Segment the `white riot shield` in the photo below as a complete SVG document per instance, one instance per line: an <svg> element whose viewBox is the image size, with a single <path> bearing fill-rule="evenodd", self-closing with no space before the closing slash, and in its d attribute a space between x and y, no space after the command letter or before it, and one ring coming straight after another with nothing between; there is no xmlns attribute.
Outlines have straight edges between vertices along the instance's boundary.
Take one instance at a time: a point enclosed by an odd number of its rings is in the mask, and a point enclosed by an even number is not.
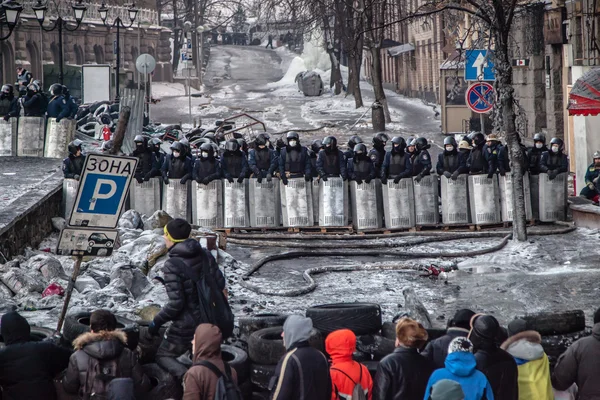
<svg viewBox="0 0 600 400"><path fill-rule="evenodd" d="M313 212L313 224L318 226L319 222L319 204L320 180L316 178L313 178L312 183L312 198L313 208L312 206Z"/></svg>
<svg viewBox="0 0 600 400"><path fill-rule="evenodd" d="M264 178L260 184L256 178L250 178L248 185L248 192L250 224L251 227L280 227L280 217L279 190L278 186L279 182L279 178L273 178L270 183Z"/></svg>
<svg viewBox="0 0 600 400"><path fill-rule="evenodd" d="M61 205L61 213L65 220L69 221L77 194L79 185L79 181L72 179L63 179L63 193Z"/></svg>
<svg viewBox="0 0 600 400"><path fill-rule="evenodd" d="M439 215L438 190L437 175L427 175L418 182L413 178L415 204L415 223L420 226L425 225L435 225L439 223Z"/></svg>
<svg viewBox="0 0 600 400"><path fill-rule="evenodd" d="M9 121L4 121L4 119L0 119L0 156L17 156L17 118L10 118Z"/></svg>
<svg viewBox="0 0 600 400"><path fill-rule="evenodd" d="M50 118L47 123L44 153L44 157L49 158L58 158L62 159L68 156L68 144L73 140L75 135L76 121L71 119L62 119L58 124L55 118Z"/></svg>
<svg viewBox="0 0 600 400"><path fill-rule="evenodd" d="M149 217L156 211L161 209L160 182L159 178L151 178L151 179L140 184L134 179L131 184L130 189L130 209L133 209Z"/></svg>
<svg viewBox="0 0 600 400"><path fill-rule="evenodd" d="M512 176L510 172L503 177L499 176L499 182L500 200L502 221L507 222L513 222L513 193ZM530 188L529 175L527 172L523 177L523 183L526 217L527 221L532 219L532 212Z"/></svg>
<svg viewBox="0 0 600 400"><path fill-rule="evenodd" d="M530 185L530 195L532 214L532 219L539 220L540 216L539 211L539 199L540 195L539 190L539 175L535 175L531 174L529 177Z"/></svg>
<svg viewBox="0 0 600 400"><path fill-rule="evenodd" d="M207 185L192 182L192 223L199 226L209 228L219 228L223 227L222 185L221 180L214 180Z"/></svg>
<svg viewBox="0 0 600 400"><path fill-rule="evenodd" d="M246 206L247 190L248 179L245 179L242 183L238 183L236 179L232 184L227 180L223 180L223 203L224 225L225 228L241 227L249 227L249 221L248 210Z"/></svg>
<svg viewBox="0 0 600 400"><path fill-rule="evenodd" d="M373 180L368 184L364 182L359 185L354 181L350 182L350 186L352 214L353 227L358 230L371 229L377 229L382 227L382 217L379 208L378 209L379 201L376 180Z"/></svg>
<svg viewBox="0 0 600 400"><path fill-rule="evenodd" d="M491 224L501 222L499 203L499 192L497 176L495 174L492 179L488 179L485 173L480 175L470 175L468 179L469 186L468 190L469 194L472 223L477 224Z"/></svg>
<svg viewBox="0 0 600 400"><path fill-rule="evenodd" d="M331 177L325 182L321 180L319 191L319 226L327 227L328 226L348 226L348 187L347 182L340 177Z"/></svg>
<svg viewBox="0 0 600 400"><path fill-rule="evenodd" d="M449 179L444 176L440 176L441 184L442 224L468 224L470 220L468 189L467 179L468 175L462 174L457 176L456 180Z"/></svg>
<svg viewBox="0 0 600 400"><path fill-rule="evenodd" d="M303 177L288 179L288 185L280 184L280 192L283 226L288 227L305 227L314 225L313 216L313 204L311 182L306 182Z"/></svg>
<svg viewBox="0 0 600 400"><path fill-rule="evenodd" d="M191 212L189 212L188 207L190 202L188 202L189 182L185 184L181 184L178 179L171 179L168 185L164 185L163 192L163 197L162 208L173 218L181 218L190 221L191 217Z"/></svg>
<svg viewBox="0 0 600 400"><path fill-rule="evenodd" d="M19 117L17 138L18 139L17 152L17 156L43 157L44 153L45 119L44 117Z"/></svg>
<svg viewBox="0 0 600 400"><path fill-rule="evenodd" d="M542 172L539 176L539 219L543 222L563 221L566 219L567 197L567 173L558 174L555 179L549 181L548 174Z"/></svg>
<svg viewBox="0 0 600 400"><path fill-rule="evenodd" d="M383 205L385 220L385 226L389 229L397 229L410 228L415 226L414 191L412 178L405 178L400 180L397 184L393 182L393 179L388 179L387 184L382 186L383 198Z"/></svg>

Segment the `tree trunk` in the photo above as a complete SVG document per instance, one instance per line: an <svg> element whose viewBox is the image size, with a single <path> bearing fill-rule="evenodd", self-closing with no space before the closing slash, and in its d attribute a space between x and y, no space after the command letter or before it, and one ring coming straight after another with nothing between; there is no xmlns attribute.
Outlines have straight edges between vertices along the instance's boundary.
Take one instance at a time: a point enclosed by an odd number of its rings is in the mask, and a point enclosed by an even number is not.
<svg viewBox="0 0 600 400"><path fill-rule="evenodd" d="M379 131L385 130L385 123L391 122L387 105L387 101L383 86L383 82L381 62L381 56L379 46L370 47L372 62L372 82L375 98L375 102L379 104L382 108L382 111L385 118L384 120L383 129L375 129L374 125L374 130ZM375 124L375 107L373 110L373 123Z"/></svg>
<svg viewBox="0 0 600 400"><path fill-rule="evenodd" d="M339 60L335 53L336 52L332 49L328 51L330 57L331 63L330 87L335 86L334 93L337 95L341 94L343 86L343 81L341 73Z"/></svg>
<svg viewBox="0 0 600 400"><path fill-rule="evenodd" d="M356 57L354 51L351 51L349 58L349 69L348 90L348 94L354 95L355 102L355 106L357 109L363 107L363 101L360 86L361 57Z"/></svg>
<svg viewBox="0 0 600 400"><path fill-rule="evenodd" d="M131 113L131 107L125 106L121 108L119 114L119 118L115 132L113 140L113 146L109 153L113 155L117 155L121 153L121 149L123 145L128 124Z"/></svg>

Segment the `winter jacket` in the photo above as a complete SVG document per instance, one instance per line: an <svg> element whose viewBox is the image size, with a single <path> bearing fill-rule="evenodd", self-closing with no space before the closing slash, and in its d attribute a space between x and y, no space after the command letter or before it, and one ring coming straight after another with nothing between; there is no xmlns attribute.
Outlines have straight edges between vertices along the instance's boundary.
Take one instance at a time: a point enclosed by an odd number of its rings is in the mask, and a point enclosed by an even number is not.
<svg viewBox="0 0 600 400"><path fill-rule="evenodd" d="M369 400L372 400L373 385L373 381L367 367L353 360L352 355L356 348L356 336L349 330L344 329L335 331L328 335L325 344L327 353L331 358L332 363L330 370L332 385L332 400L342 399L346 399L352 396L355 384L360 384Z"/></svg>
<svg viewBox="0 0 600 400"><path fill-rule="evenodd" d="M600 175L600 168L596 168L595 164L593 163L587 168L586 173L584 180L586 185L590 185L590 184L595 188L593 189L597 189L597 186L600 187L600 185L595 185L597 184L593 181Z"/></svg>
<svg viewBox="0 0 600 400"><path fill-rule="evenodd" d="M424 357L432 361L435 368L444 368L445 364L444 363L448 353L448 348L451 341L457 337L467 337L469 333L469 330L456 327L452 327L447 330L446 335L440 337L429 342L421 354Z"/></svg>
<svg viewBox="0 0 600 400"><path fill-rule="evenodd" d="M71 112L68 104L66 99L61 95L55 96L49 101L47 110L47 114L48 118L56 118L58 123L61 119L68 118Z"/></svg>
<svg viewBox="0 0 600 400"><path fill-rule="evenodd" d="M387 152L384 159L380 175L381 179L385 181L386 179L391 178L400 177L400 179L412 176L411 155L403 151L401 152L394 152L393 150Z"/></svg>
<svg viewBox="0 0 600 400"><path fill-rule="evenodd" d="M22 98L22 106L24 110L24 116L40 117L44 116L45 110L45 100L42 94L36 93L30 96L29 93L26 97Z"/></svg>
<svg viewBox="0 0 600 400"><path fill-rule="evenodd" d="M204 320L204 315L198 295L196 281L200 280L203 274L207 272L212 275L220 290L225 290L225 280L213 256L207 250L203 249L198 241L190 238L183 242L177 243L169 250L169 258L165 263L163 268L165 285L169 301L154 318L154 324L159 328L167 322L173 321L166 333L166 340L174 344L188 345L192 339L197 326L208 321Z"/></svg>
<svg viewBox="0 0 600 400"><path fill-rule="evenodd" d="M354 158L348 162L348 178L354 181L359 180L364 181L368 180L370 181L376 178L376 170L374 165L372 161L367 157L361 158L359 156Z"/></svg>
<svg viewBox="0 0 600 400"><path fill-rule="evenodd" d="M483 154L485 162L487 163L487 174L496 173L499 171L502 172L500 169L502 165L499 161L499 153L502 146L499 142L493 142L492 146L485 146Z"/></svg>
<svg viewBox="0 0 600 400"><path fill-rule="evenodd" d="M432 164L431 157L428 151L424 149L417 154L412 157L412 169L413 167L412 175L415 176L419 175L423 177L429 175L432 168Z"/></svg>
<svg viewBox="0 0 600 400"><path fill-rule="evenodd" d="M80 398L86 398L90 395L94 381L108 378L97 376L100 369L116 360L116 368L111 374L109 378L132 378L137 394L146 393L151 387L150 381L144 374L136 354L126 348L127 338L124 332L116 330L117 331L101 331L97 333L91 332L82 334L73 341L73 346L76 351L70 358L68 367L62 384L67 393L78 393ZM93 365L98 362L98 366Z"/></svg>
<svg viewBox="0 0 600 400"><path fill-rule="evenodd" d="M559 358L553 372L552 379L553 387L558 390L566 390L575 382L578 387L578 400L595 400L600 398L600 364L598 361L600 358L600 323L593 325L592 335L578 340L569 347Z"/></svg>
<svg viewBox="0 0 600 400"><path fill-rule="evenodd" d="M467 165L470 174L486 174L488 169L488 164L486 160L484 155L487 151L487 145L483 144L479 146L474 146L469 155L467 161Z"/></svg>
<svg viewBox="0 0 600 400"><path fill-rule="evenodd" d="M279 163L278 161L278 157L275 151L267 148L261 149L256 148L249 151L248 156L248 164L251 170L255 177L261 176L263 179L268 174L273 175L278 167Z"/></svg>
<svg viewBox="0 0 600 400"><path fill-rule="evenodd" d="M488 380L484 374L476 369L476 363L474 355L469 352L455 352L448 355L445 362L445 368L439 369L434 372L429 379L423 400L429 400L432 386L439 381L443 379L448 379L458 382L461 386L465 395L464 400L494 400L494 394L491 386ZM503 398L498 399L503 400Z"/></svg>
<svg viewBox="0 0 600 400"><path fill-rule="evenodd" d="M519 400L527 400L531 399L542 400L553 400L554 398L550 376L550 371L548 359L541 344L541 337L539 333L535 331L524 331L509 338L502 344L501 348L513 356L518 366Z"/></svg>
<svg viewBox="0 0 600 400"><path fill-rule="evenodd" d="M63 160L62 168L64 177L70 179L74 179L76 174L77 175L81 176L83 168L85 161L85 156L83 155L76 157L70 155Z"/></svg>
<svg viewBox="0 0 600 400"><path fill-rule="evenodd" d="M135 150L129 155L132 157L138 158L138 163L135 171L134 178L138 180L143 180L146 175L152 170L153 164L153 153L149 150L144 149L143 151L139 151Z"/></svg>
<svg viewBox="0 0 600 400"><path fill-rule="evenodd" d="M467 164L467 160L464 154L455 150L451 152L445 151L439 154L436 166L436 170L438 175L442 175L446 171L453 173L458 170L458 174L463 174L468 172Z"/></svg>
<svg viewBox="0 0 600 400"><path fill-rule="evenodd" d="M221 169L219 161L210 155L208 159L197 158L194 165L193 172L193 179L200 183L206 178L210 183L214 180L220 179L221 175Z"/></svg>
<svg viewBox="0 0 600 400"><path fill-rule="evenodd" d="M433 364L428 360L420 355L417 350L413 348L397 347L393 353L383 358L379 364L377 370L374 387L374 394L373 398L377 400L410 400L423 399L428 380L434 369Z"/></svg>
<svg viewBox="0 0 600 400"><path fill-rule="evenodd" d="M223 155L220 160L223 177L227 179L231 178L234 179L242 177L242 178L246 178L248 173L249 168L245 153L239 150L235 152L230 152L226 151Z"/></svg>
<svg viewBox="0 0 600 400"><path fill-rule="evenodd" d="M508 146L500 146L500 149L498 153L498 169L501 175L504 175L511 170L510 168L509 155ZM526 151L527 150L523 149L524 151L523 152L526 158ZM524 171L526 171L528 167L525 167Z"/></svg>
<svg viewBox="0 0 600 400"><path fill-rule="evenodd" d="M176 159L172 154L165 157L164 162L162 167L162 171L163 177L170 179L185 179L187 180L192 178L192 172L193 168L192 159L188 156L181 155Z"/></svg>
<svg viewBox="0 0 600 400"><path fill-rule="evenodd" d="M540 174L541 158L543 153L549 151L545 145L540 149L533 147L527 149L527 156L529 164L529 170L531 174L536 175Z"/></svg>
<svg viewBox="0 0 600 400"><path fill-rule="evenodd" d="M184 390L183 400L213 400L217 386L218 378L208 367L196 364L201 361L207 361L211 363L216 367L224 374L226 373L225 364L221 355L221 346L222 336L218 327L211 324L200 324L195 331L195 351L193 357L194 364L188 371L183 378ZM237 375L234 369L230 368L232 381L237 383Z"/></svg>
<svg viewBox="0 0 600 400"><path fill-rule="evenodd" d="M477 369L485 374L493 390L495 398L505 400L516 400L519 398L518 391L518 374L517 365L512 356L505 351L497 347L479 349L475 354L475 358L477 363Z"/></svg>
<svg viewBox="0 0 600 400"><path fill-rule="evenodd" d="M0 94L0 117L3 117L7 115L10 117L19 117L19 111L17 99L13 96L8 95L4 94Z"/></svg>
<svg viewBox="0 0 600 400"><path fill-rule="evenodd" d="M131 378L115 378L108 384L107 393L108 400L136 400L135 393L135 384Z"/></svg>
<svg viewBox="0 0 600 400"><path fill-rule="evenodd" d="M3 400L53 400L57 398L53 382L53 378L61 371L67 367L70 353L67 349L55 345L49 342L30 342L30 327L26 320L15 312L9 312L2 317L1 332L5 346L0 352L0 385L1 389L0 396Z"/></svg>
<svg viewBox="0 0 600 400"><path fill-rule="evenodd" d="M540 165L540 171L546 173L550 171L555 171L559 173L567 172L569 167L569 161L568 156L560 152L557 154L548 151L543 153L541 158Z"/></svg>
<svg viewBox="0 0 600 400"><path fill-rule="evenodd" d="M377 171L381 170L386 153L384 146L380 146L382 147L375 147L370 150L368 154L368 155L374 166Z"/></svg>
<svg viewBox="0 0 600 400"><path fill-rule="evenodd" d="M317 171L321 177L326 176L330 177L336 176L340 176L344 179L347 179L347 168L346 161L344 155L342 151L336 149L336 150L330 153L325 150L321 150L318 155L317 160Z"/></svg>
<svg viewBox="0 0 600 400"><path fill-rule="evenodd" d="M290 174L289 178L294 178L304 176L311 176L312 172L312 167L311 160L306 147L300 146L296 146L296 148L286 147L282 149L278 160L279 166L279 171L281 176L285 176L288 171Z"/></svg>

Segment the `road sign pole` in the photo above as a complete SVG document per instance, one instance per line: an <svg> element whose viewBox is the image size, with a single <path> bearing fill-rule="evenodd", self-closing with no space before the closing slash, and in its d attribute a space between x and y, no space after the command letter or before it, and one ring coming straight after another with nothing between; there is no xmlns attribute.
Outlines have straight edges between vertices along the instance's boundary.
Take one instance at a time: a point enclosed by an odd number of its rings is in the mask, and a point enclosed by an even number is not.
<svg viewBox="0 0 600 400"><path fill-rule="evenodd" d="M76 258L74 266L73 273L70 280L67 288L64 302L63 306L57 326L56 333L60 333L67 312L75 282L79 274L82 261L82 257L80 256Z"/></svg>
<svg viewBox="0 0 600 400"><path fill-rule="evenodd" d="M483 113L482 113L478 116L480 116L480 132L484 135L486 134L485 129L485 117ZM483 86L480 82L480 87L483 94Z"/></svg>

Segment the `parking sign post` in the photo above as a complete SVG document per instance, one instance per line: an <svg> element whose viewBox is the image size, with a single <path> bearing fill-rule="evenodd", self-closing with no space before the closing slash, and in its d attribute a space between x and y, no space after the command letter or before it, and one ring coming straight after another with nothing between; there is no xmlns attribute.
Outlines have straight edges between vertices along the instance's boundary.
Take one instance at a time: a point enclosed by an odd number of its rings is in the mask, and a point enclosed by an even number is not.
<svg viewBox="0 0 600 400"><path fill-rule="evenodd" d="M78 256L75 261L73 273L70 280L66 291L64 303L61 312L58 322L56 332L60 333L66 314L74 286L74 285L79 274L83 256Z"/></svg>

